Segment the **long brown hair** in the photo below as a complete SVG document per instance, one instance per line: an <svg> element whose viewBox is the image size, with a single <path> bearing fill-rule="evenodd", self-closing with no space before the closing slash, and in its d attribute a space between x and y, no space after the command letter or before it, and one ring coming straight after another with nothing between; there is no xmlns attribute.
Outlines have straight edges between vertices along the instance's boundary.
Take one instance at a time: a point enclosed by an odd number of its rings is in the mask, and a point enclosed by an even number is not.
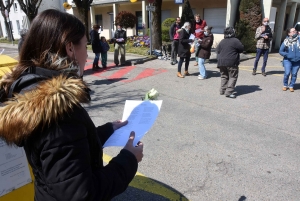
<svg viewBox="0 0 300 201"><path fill-rule="evenodd" d="M85 33L85 29L82 22L74 16L67 13L52 9L50 9L42 12L34 19L29 30L26 35L26 38L22 46L19 57L19 62L15 69L1 81L0 85L4 88L7 93L11 85L24 71L30 67L40 67L53 70L61 70L69 67L72 62L72 58L68 58L66 50L66 44L72 43L75 45L79 43Z"/></svg>

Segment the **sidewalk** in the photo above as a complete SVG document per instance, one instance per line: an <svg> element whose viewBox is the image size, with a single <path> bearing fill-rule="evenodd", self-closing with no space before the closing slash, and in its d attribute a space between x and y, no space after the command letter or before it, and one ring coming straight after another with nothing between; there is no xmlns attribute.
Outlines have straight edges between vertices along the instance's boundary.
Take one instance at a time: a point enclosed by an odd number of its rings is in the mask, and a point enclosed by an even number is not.
<svg viewBox="0 0 300 201"><path fill-rule="evenodd" d="M126 61L132 65L139 64L155 59L156 58L150 58L146 56L128 53L126 53ZM0 51L2 47L3 48L17 49L18 47L17 43L13 45L9 43L0 43ZM255 58L255 54L247 54L241 53L240 56L240 60L243 61L250 59ZM209 61L210 63L214 63L217 62L217 55L215 51L215 49L212 49L211 55ZM114 54L113 52L108 52L108 60L109 62L113 62ZM93 57L94 59L94 52L93 54L92 50L88 50L88 58L92 59ZM277 56L278 53L270 53L270 57L272 55ZM194 57L194 54L192 54L192 61Z"/></svg>

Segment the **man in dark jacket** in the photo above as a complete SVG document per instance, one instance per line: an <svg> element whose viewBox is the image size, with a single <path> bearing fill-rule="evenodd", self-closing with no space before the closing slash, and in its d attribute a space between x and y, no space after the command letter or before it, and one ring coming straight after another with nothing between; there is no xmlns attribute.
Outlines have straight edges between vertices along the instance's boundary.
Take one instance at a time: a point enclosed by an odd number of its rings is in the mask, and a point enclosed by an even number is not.
<svg viewBox="0 0 300 201"><path fill-rule="evenodd" d="M116 65L117 67L119 64L119 51L121 55L121 65L125 65L125 46L127 38L126 31L122 29L122 26L118 24L117 29L114 35L114 43L115 41L114 48L115 46L114 55L114 62Z"/></svg>
<svg viewBox="0 0 300 201"><path fill-rule="evenodd" d="M95 56L93 64L92 70L96 70L100 69L99 65L98 64L101 51L101 46L100 42L99 33L100 26L98 25L93 25L93 28L90 33L92 48L94 54L95 52Z"/></svg>
<svg viewBox="0 0 300 201"><path fill-rule="evenodd" d="M171 25L169 32L170 39L172 42L171 59L171 65L176 65L174 64L178 63L177 58L178 49L179 37L179 33L176 31L179 30L181 28L180 24L181 22L180 17L177 17L175 22Z"/></svg>
<svg viewBox="0 0 300 201"><path fill-rule="evenodd" d="M221 78L221 82L220 95L226 94L224 95L227 97L232 98L236 98L236 95L233 94L235 86L237 81L238 75L238 66L240 62L240 56L239 54L243 52L244 48L243 44L236 38L235 37L235 31L233 27L227 27L224 31L224 38L219 44L216 51L218 55L218 62L217 66L220 70Z"/></svg>
<svg viewBox="0 0 300 201"><path fill-rule="evenodd" d="M204 29L204 36L203 40L199 40L200 46L201 46L196 53L196 54L199 58L198 57L199 71L198 79L202 80L205 79L206 79L206 69L204 64L206 59L209 59L211 54L211 48L213 44L214 38L213 34L211 32L212 27L207 27L207 25Z"/></svg>

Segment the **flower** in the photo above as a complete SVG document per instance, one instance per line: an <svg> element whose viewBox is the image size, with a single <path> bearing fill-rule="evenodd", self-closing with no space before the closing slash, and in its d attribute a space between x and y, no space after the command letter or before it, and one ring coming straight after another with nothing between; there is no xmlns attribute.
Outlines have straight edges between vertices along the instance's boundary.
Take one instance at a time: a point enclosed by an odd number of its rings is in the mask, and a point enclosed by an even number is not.
<svg viewBox="0 0 300 201"><path fill-rule="evenodd" d="M158 91L153 88L145 94L145 96L144 100L156 100L159 94Z"/></svg>

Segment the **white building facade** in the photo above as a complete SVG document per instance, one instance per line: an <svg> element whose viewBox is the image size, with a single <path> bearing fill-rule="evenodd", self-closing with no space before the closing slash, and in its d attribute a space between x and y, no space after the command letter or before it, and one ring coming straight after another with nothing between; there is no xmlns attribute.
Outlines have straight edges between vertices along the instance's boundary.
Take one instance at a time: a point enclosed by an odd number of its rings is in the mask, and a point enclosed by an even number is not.
<svg viewBox="0 0 300 201"><path fill-rule="evenodd" d="M9 20L13 35L14 38L16 39L20 38L19 31L19 30L24 29L29 27L29 23L25 13L22 11L18 1L15 0L12 7L10 9L9 16ZM52 8L64 11L63 4L66 0L43 0L40 5L39 10L38 12L42 12L44 10ZM7 37L7 31L4 23L5 22L3 21L8 19L4 19L2 15L0 15L0 37ZM1 0L4 4L6 4L6 0Z"/></svg>
<svg viewBox="0 0 300 201"><path fill-rule="evenodd" d="M137 18L136 26L132 29L127 30L127 36L140 35L145 35L149 26L149 15L146 8L149 4L148 0L138 0L132 4L129 0L94 0L90 8L89 23L89 30L93 24L97 24L102 27L102 31L101 35L112 39L115 28L114 23L115 16L121 11L127 11L133 13ZM213 27L212 31L215 36L215 45L223 38L223 31L226 26L234 26L235 21L238 8L238 4L239 0L189 0L191 6L194 14L200 14L201 18L206 20L208 25ZM262 16L270 18L270 25L274 31L274 37L273 44L275 48L279 48L281 42L285 36L285 29L294 26L295 22L300 22L300 0L261 0ZM26 27L27 25L25 21L26 18L17 1L15 1L12 7L9 15L14 37L19 38L18 30ZM167 18L175 18L181 15L183 7L182 0L163 0L162 7L162 21ZM80 18L77 10L72 0L43 0L39 10L39 12L46 9L52 8L64 11L63 3L67 2L72 5L72 8L65 11L67 12ZM3 18L1 14L0 19L0 37L7 36Z"/></svg>

